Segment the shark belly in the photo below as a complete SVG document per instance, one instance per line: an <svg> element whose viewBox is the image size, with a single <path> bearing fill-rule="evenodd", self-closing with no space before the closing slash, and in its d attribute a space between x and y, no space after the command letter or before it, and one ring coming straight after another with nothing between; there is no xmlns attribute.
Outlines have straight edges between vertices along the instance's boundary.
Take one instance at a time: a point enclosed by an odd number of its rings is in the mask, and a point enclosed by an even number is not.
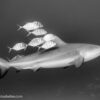
<svg viewBox="0 0 100 100"><path fill-rule="evenodd" d="M61 58L56 58L51 60L51 59L47 61L40 62L38 65L40 68L57 68L66 67L71 65L75 65L75 63L79 57L79 55L71 57L61 57L63 58L59 57Z"/></svg>

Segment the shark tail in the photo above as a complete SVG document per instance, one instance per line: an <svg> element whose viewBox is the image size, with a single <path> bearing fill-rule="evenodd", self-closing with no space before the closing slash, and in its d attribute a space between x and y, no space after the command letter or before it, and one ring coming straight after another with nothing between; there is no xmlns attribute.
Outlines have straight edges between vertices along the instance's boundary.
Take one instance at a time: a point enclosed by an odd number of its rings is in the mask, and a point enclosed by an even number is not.
<svg viewBox="0 0 100 100"><path fill-rule="evenodd" d="M0 59L0 79L4 77L7 73L9 69L9 62L1 58Z"/></svg>

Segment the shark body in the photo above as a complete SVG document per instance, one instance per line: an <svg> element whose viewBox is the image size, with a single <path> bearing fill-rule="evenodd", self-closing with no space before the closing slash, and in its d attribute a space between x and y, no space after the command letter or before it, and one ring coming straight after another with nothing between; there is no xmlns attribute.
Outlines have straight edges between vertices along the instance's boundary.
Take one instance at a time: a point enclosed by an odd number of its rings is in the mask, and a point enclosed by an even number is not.
<svg viewBox="0 0 100 100"><path fill-rule="evenodd" d="M4 60L5 59L0 58L0 62L1 74L4 75L7 70L8 72L8 69L12 67L18 70L30 69L34 71L35 71L41 68L58 68L65 67L69 66L74 65L77 67L80 67L83 62L86 62L96 58L100 56L100 46L98 45L89 44L81 43L66 43L57 36L55 36L55 41L57 44L57 48L53 49L54 50L50 50L46 52L39 52L26 56L18 56L14 59L12 59L8 61Z"/></svg>

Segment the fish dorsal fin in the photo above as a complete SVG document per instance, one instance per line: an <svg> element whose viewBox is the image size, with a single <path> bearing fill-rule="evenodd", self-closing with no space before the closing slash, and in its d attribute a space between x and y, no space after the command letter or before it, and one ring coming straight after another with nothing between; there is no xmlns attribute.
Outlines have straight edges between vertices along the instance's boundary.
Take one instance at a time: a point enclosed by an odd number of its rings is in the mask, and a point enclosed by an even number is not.
<svg viewBox="0 0 100 100"><path fill-rule="evenodd" d="M55 35L54 43L55 41L58 47L61 46L68 44L65 42L57 36L55 34L54 37Z"/></svg>

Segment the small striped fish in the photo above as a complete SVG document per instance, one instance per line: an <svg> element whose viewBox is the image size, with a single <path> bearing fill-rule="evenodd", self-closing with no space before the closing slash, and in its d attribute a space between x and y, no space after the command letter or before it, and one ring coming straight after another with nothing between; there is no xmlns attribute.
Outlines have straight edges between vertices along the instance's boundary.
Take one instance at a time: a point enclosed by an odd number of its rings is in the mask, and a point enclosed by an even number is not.
<svg viewBox="0 0 100 100"><path fill-rule="evenodd" d="M29 22L22 26L18 25L19 27L19 29L17 30L23 29L27 31L27 32L40 28L44 27L43 26L39 21L32 21L34 22Z"/></svg>
<svg viewBox="0 0 100 100"><path fill-rule="evenodd" d="M35 38L31 40L28 44L28 46L32 46L33 47L38 46L44 43L45 41L44 42L43 38L39 37L41 38Z"/></svg>
<svg viewBox="0 0 100 100"><path fill-rule="evenodd" d="M41 49L47 49L45 50L52 48L56 46L56 43L52 41L49 41L45 42L41 47L40 45L39 49L43 48Z"/></svg>
<svg viewBox="0 0 100 100"><path fill-rule="evenodd" d="M47 34L47 31L44 29L38 29L34 30L30 32L29 32L27 36L31 35L32 34L36 36L45 35Z"/></svg>
<svg viewBox="0 0 100 100"><path fill-rule="evenodd" d="M10 54L11 50L19 51L24 49L24 51L27 47L27 44L23 42L19 43L17 43L11 48L12 47L7 47L9 48L9 52Z"/></svg>

